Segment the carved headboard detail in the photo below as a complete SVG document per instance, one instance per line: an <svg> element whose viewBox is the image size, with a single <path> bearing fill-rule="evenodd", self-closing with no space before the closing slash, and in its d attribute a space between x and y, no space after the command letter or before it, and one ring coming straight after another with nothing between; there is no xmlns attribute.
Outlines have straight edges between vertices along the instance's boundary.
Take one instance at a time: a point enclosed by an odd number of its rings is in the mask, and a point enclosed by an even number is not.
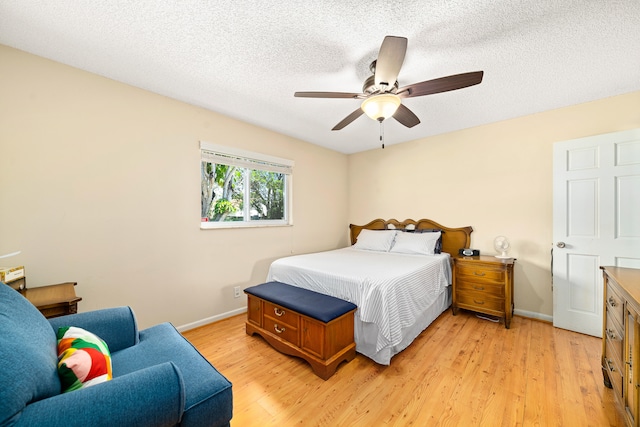
<svg viewBox="0 0 640 427"><path fill-rule="evenodd" d="M428 229L435 228L443 230L442 239L442 251L448 253L453 256L457 255L460 248L470 248L470 234L474 231L471 226L455 228L443 226L429 219L423 219L417 220L407 219L403 221L399 221L395 219L386 220L380 219L376 219L364 225L358 225L350 224L350 237L352 246L356 242L357 237L362 229L376 230L395 229Z"/></svg>

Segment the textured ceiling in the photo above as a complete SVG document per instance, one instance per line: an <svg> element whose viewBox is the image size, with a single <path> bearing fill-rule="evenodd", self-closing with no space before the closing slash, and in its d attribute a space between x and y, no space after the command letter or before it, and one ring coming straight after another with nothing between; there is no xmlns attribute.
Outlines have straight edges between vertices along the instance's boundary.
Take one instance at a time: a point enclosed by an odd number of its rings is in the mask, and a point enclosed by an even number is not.
<svg viewBox="0 0 640 427"><path fill-rule="evenodd" d="M481 70L485 72L482 84L456 91L402 100L423 122L409 130L393 120L384 121L385 145L398 143L634 91L640 90L640 0L530 0L512 1L484 0L357 1L347 0L316 1L92 0L0 0L0 43L217 112L344 153L352 153L379 147L380 126L364 115L339 132L329 130L360 105L358 100L293 98L294 91L330 91L359 92L385 35L408 37L408 50L398 78L400 86L453 74Z"/></svg>

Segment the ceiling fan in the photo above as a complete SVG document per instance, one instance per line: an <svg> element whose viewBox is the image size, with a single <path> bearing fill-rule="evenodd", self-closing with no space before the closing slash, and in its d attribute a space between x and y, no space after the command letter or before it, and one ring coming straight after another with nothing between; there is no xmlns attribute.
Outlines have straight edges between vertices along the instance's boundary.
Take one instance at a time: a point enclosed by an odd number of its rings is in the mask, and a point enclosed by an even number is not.
<svg viewBox="0 0 640 427"><path fill-rule="evenodd" d="M470 72L443 77L399 87L397 77L403 63L407 46L407 37L385 36L379 51L378 58L371 63L370 68L373 75L365 80L361 93L327 92L295 92L294 97L321 98L340 98L363 99L361 107L354 111L332 128L332 130L340 130L365 113L373 119L381 122L387 118L392 117L405 126L410 128L420 123L419 118L401 102L401 98L409 98L439 93L464 88L481 83L483 76L483 71Z"/></svg>

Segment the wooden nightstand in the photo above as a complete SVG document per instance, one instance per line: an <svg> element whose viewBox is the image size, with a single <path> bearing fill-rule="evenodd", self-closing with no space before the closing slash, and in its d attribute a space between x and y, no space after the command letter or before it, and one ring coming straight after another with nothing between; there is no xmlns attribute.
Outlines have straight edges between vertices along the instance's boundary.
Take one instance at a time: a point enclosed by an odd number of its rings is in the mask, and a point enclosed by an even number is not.
<svg viewBox="0 0 640 427"><path fill-rule="evenodd" d="M77 313L77 304L83 298L76 296L74 287L77 282L67 282L59 284L30 288L25 288L22 293L33 305L37 307L44 316L48 318Z"/></svg>
<svg viewBox="0 0 640 427"><path fill-rule="evenodd" d="M453 293L452 312L455 316L460 308L503 318L507 329L509 328L513 313L513 268L515 259L500 259L490 256L477 256L475 257L454 257L453 282Z"/></svg>

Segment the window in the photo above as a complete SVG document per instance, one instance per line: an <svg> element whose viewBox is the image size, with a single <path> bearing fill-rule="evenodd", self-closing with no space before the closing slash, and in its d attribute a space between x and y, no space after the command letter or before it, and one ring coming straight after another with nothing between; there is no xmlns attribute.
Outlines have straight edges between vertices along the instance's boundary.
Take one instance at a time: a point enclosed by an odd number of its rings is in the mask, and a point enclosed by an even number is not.
<svg viewBox="0 0 640 427"><path fill-rule="evenodd" d="M201 141L201 228L215 228L248 227L291 224L291 184L294 161L209 143Z"/></svg>

